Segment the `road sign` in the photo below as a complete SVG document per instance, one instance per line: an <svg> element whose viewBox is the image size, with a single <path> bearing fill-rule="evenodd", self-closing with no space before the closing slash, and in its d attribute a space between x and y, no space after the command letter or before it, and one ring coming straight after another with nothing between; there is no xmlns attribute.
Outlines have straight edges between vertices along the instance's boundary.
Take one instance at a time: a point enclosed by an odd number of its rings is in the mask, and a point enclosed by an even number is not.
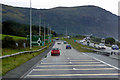
<svg viewBox="0 0 120 80"><path fill-rule="evenodd" d="M76 42L76 40L73 41Z"/></svg>
<svg viewBox="0 0 120 80"><path fill-rule="evenodd" d="M32 38L32 46L43 46L44 44L44 38L43 40L42 36L37 35L33 35ZM45 36L45 43L47 43L51 42L51 35L47 36ZM27 36L27 40L29 41L30 40L30 36Z"/></svg>
<svg viewBox="0 0 120 80"><path fill-rule="evenodd" d="M32 46L42 46L43 44L42 36L34 35L32 37ZM28 42L30 38L28 35L27 38Z"/></svg>
<svg viewBox="0 0 120 80"><path fill-rule="evenodd" d="M47 36L45 38L45 42L47 43L51 42L52 35Z"/></svg>
<svg viewBox="0 0 120 80"><path fill-rule="evenodd" d="M37 41L32 41L32 44L37 44L35 45L41 46L42 41L41 40L39 37Z"/></svg>
<svg viewBox="0 0 120 80"><path fill-rule="evenodd" d="M37 42L38 44L39 46L41 42L42 42L40 38L39 38Z"/></svg>

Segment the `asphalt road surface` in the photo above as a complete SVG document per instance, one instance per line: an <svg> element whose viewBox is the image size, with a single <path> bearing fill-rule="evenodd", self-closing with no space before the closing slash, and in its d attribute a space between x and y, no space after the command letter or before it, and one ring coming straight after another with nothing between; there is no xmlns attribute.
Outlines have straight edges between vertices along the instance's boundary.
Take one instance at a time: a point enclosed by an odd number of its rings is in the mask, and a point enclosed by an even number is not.
<svg viewBox="0 0 120 80"><path fill-rule="evenodd" d="M118 60L117 60L102 56L102 55L97 56L97 54L87 53L79 52L76 50L72 48L73 49L67 49L66 51L66 44L64 44L61 42L62 44L59 45L56 43L61 41L57 41L53 47L57 47L61 49L60 52L61 52L60 56L51 56L51 52L48 53L46 58L44 58L40 61L26 74L24 78L55 78L119 78L120 72L119 74L119 69L117 65L118 64Z"/></svg>

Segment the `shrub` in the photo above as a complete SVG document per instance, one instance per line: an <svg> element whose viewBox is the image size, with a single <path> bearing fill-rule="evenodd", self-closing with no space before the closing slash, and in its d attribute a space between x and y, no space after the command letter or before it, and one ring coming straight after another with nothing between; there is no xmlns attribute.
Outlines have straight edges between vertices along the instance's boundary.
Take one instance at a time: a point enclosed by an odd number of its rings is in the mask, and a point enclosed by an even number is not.
<svg viewBox="0 0 120 80"><path fill-rule="evenodd" d="M2 47L5 48L14 48L12 49L16 48L16 43L14 39L12 37L6 36L2 41Z"/></svg>
<svg viewBox="0 0 120 80"><path fill-rule="evenodd" d="M115 44L115 39L110 37L108 38L106 38L105 41L106 44L111 44L109 45Z"/></svg>

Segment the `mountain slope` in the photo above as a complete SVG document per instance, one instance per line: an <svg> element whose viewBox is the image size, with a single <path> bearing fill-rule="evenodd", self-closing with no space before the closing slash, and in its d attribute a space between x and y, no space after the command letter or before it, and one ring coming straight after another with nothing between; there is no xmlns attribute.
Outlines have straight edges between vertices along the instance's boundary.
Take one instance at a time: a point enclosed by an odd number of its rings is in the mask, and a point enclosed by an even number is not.
<svg viewBox="0 0 120 80"><path fill-rule="evenodd" d="M59 33L61 33L65 34L65 30L67 26L68 32L70 34L92 34L96 36L103 37L113 37L117 38L118 30L117 32L118 24L118 16L115 15L99 7L93 6L80 6L78 7L60 7L49 9L32 9L32 24L38 25L39 23L39 16L41 13L42 17L42 22L44 22L48 23L52 26L52 30L53 29ZM29 9L27 8L20 8L14 7L3 5L3 21L10 20L11 20L27 24L29 24Z"/></svg>

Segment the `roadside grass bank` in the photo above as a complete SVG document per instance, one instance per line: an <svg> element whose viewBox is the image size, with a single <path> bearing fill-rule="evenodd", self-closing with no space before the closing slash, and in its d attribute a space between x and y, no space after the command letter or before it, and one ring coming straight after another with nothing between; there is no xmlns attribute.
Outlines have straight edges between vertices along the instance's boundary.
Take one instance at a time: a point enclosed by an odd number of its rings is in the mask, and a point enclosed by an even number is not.
<svg viewBox="0 0 120 80"><path fill-rule="evenodd" d="M36 46L34 48L33 46L31 50L29 47L23 48L13 49L3 48L2 51L2 56L13 54L18 52L27 51L33 50L37 50L46 46L40 46L42 47Z"/></svg>
<svg viewBox="0 0 120 80"><path fill-rule="evenodd" d="M94 52L93 50L83 49L86 48L95 49L90 47L89 47L76 42L75 43L73 39L61 39L67 41L70 45L71 43L71 46L81 52Z"/></svg>
<svg viewBox="0 0 120 80"><path fill-rule="evenodd" d="M40 54L49 48L49 45L50 47L53 43L52 41L51 45L47 44L46 46L48 47L38 52L31 53L27 53L18 55L15 56L2 59L2 74L3 76L9 71L13 69L14 69L22 64L23 64L31 59L36 56ZM39 49L43 48L44 47L40 47ZM36 50L37 50L37 49L36 48Z"/></svg>
<svg viewBox="0 0 120 80"><path fill-rule="evenodd" d="M0 34L0 40L4 39L6 36L11 37L15 40L23 39L27 40L27 38L25 37L14 36L10 35Z"/></svg>

